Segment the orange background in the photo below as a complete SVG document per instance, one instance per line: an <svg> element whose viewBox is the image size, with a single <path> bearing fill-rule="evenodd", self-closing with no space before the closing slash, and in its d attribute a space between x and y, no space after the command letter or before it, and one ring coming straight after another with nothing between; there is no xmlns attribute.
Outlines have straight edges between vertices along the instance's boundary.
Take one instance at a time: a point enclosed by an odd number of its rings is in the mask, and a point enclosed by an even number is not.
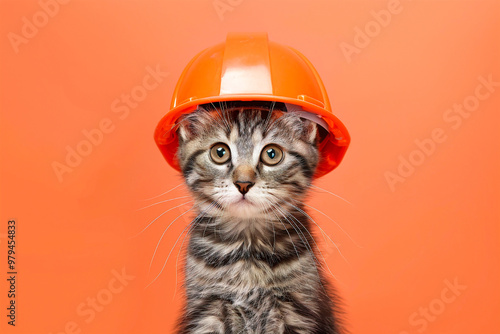
<svg viewBox="0 0 500 334"><path fill-rule="evenodd" d="M182 238L174 245L189 220L190 211L178 218L166 233L148 270L157 243L166 226L190 207L182 186L156 199L148 199L180 185L182 179L165 162L153 141L153 129L168 107L177 78L188 61L201 49L222 41L228 31L267 31L271 40L296 47L310 59L323 78L337 115L348 126L353 142L339 168L314 184L347 199L352 205L322 190L314 189L307 204L321 210L338 224L311 208L310 213L341 250L344 257L318 234L318 242L335 277L331 278L345 302L346 315L351 333L420 334L500 333L500 289L499 244L500 155L499 125L500 86L480 87L479 76L500 82L500 5L498 1L403 1L381 27L373 15L393 5L393 1L267 1L263 0L151 1L74 1L50 7L52 18L39 13L46 1L0 1L0 56L1 160L0 169L0 329L1 333L170 333L179 310L182 293L180 272L183 262L175 263ZM17 327L7 326L6 237L8 219L17 219ZM85 133L99 127L103 120L108 131L78 163L58 179L52 163L65 163L67 147L85 149ZM132 108L121 102L122 94L138 93L149 70L158 68L168 74ZM38 20L37 32L24 28L29 37L16 47L12 35L23 36L24 16L29 21ZM415 164L391 186L386 177L398 173L402 158ZM464 117L447 110L465 102L472 111ZM115 280L113 272L125 271L128 278L123 284ZM348 44L358 49L348 57L341 50ZM86 303L96 297L99 311L92 311ZM137 234L167 209L171 209L142 233ZM355 36L367 27L370 40ZM427 154L420 152L416 140L426 143ZM172 254L157 280L148 286L159 273L172 248ZM213 5L227 4L218 14ZM449 290L448 284L459 284L458 291ZM172 200L137 211L141 208L168 199Z"/></svg>

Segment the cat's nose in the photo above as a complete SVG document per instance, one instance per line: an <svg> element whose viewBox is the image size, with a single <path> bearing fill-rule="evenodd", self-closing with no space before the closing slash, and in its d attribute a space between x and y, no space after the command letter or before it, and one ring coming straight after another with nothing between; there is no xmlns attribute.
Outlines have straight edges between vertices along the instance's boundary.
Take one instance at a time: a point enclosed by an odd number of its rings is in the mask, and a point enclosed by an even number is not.
<svg viewBox="0 0 500 334"><path fill-rule="evenodd" d="M241 194L242 193L244 196L254 184L254 183L247 181L238 181L234 182L235 185Z"/></svg>
<svg viewBox="0 0 500 334"><path fill-rule="evenodd" d="M252 166L248 164L244 164L237 166L233 173L232 179L234 184L241 194L245 195L255 183L256 179L256 173Z"/></svg>

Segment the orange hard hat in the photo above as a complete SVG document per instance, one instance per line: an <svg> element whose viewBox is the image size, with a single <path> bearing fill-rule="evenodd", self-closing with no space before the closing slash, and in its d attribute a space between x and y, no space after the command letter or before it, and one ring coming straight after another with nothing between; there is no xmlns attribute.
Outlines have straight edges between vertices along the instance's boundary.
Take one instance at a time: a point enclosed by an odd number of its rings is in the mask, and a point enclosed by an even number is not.
<svg viewBox="0 0 500 334"><path fill-rule="evenodd" d="M306 114L313 115L329 132L319 145L321 157L315 176L319 177L333 170L342 160L350 141L350 137L343 123L333 114L325 88L313 65L300 53L293 48L269 41L266 33L229 33L225 42L204 50L194 57L183 71L174 91L170 109L160 121L155 132L155 140L164 157L171 166L180 171L177 155L178 141L176 131L176 122L181 115L192 112L201 104L229 101L270 101L281 102L302 109Z"/></svg>

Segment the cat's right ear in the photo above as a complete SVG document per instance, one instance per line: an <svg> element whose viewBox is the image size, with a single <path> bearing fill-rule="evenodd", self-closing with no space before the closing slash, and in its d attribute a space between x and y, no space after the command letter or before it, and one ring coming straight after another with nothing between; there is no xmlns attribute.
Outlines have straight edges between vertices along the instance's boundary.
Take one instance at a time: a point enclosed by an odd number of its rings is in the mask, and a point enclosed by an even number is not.
<svg viewBox="0 0 500 334"><path fill-rule="evenodd" d="M178 127L177 131L179 138L183 141L187 141L191 140L203 132L207 124L209 124L211 120L211 116L207 110L199 106L198 109L189 114L185 114L180 117L178 121Z"/></svg>
<svg viewBox="0 0 500 334"><path fill-rule="evenodd" d="M186 115L180 119L178 125L177 132L178 136L183 142L191 140L195 135L195 130L192 123L190 121L188 117L184 117L188 115Z"/></svg>

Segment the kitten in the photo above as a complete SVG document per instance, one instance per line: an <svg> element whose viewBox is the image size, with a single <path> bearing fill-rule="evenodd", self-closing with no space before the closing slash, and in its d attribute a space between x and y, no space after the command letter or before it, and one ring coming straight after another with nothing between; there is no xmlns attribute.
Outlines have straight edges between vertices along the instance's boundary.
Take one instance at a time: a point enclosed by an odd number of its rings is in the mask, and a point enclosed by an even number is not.
<svg viewBox="0 0 500 334"><path fill-rule="evenodd" d="M338 317L338 301L322 272L322 266L315 255L316 249L310 230L310 223L302 205L319 160L318 142L320 134L316 123L301 118L295 113L287 111L283 103L246 103L240 102L221 108L211 105L200 106L198 110L182 117L177 131L179 139L178 157L185 181L194 198L198 215L189 227L190 239L186 257L185 275L186 305L179 323L178 333L310 333L333 334L342 332Z"/></svg>

